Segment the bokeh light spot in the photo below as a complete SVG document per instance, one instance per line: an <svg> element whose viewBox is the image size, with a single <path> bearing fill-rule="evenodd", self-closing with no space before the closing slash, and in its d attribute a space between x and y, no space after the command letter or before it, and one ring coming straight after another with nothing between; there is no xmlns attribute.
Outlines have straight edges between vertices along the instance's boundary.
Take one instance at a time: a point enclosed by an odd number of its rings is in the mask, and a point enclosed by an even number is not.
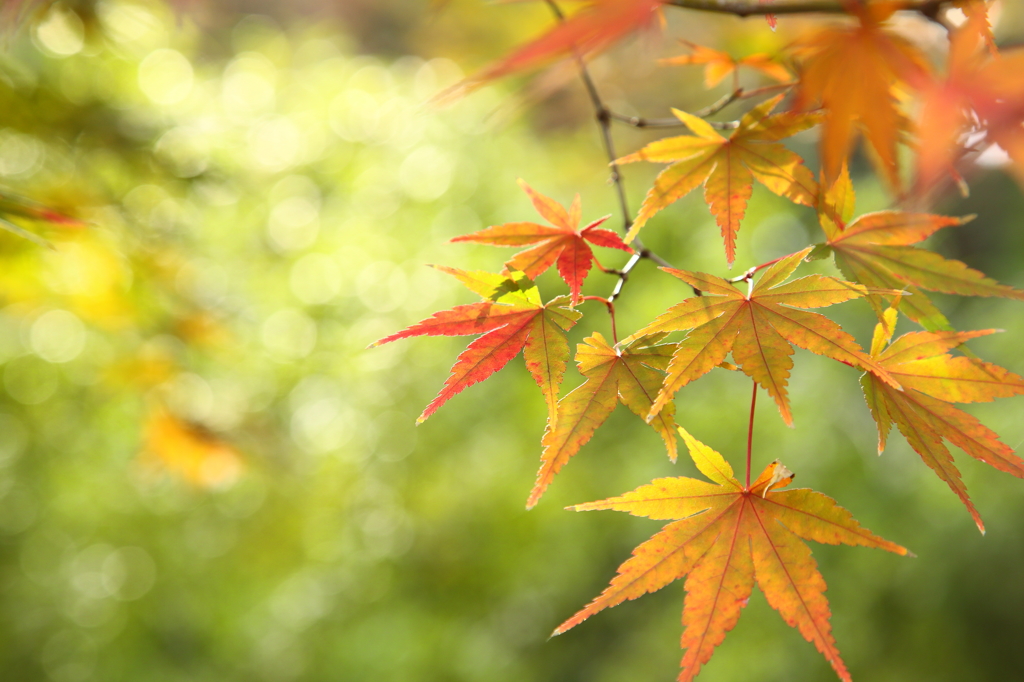
<svg viewBox="0 0 1024 682"><path fill-rule="evenodd" d="M178 51L166 47L152 52L140 63L138 79L140 88L154 103L165 105L177 104L186 98L192 91L194 78L193 67L187 58Z"/></svg>

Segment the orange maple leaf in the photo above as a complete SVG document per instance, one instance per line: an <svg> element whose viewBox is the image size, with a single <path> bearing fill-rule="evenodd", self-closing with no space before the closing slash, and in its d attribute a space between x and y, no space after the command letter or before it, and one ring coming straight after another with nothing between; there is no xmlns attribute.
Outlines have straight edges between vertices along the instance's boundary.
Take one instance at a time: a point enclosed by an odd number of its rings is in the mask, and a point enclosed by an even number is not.
<svg viewBox="0 0 1024 682"><path fill-rule="evenodd" d="M657 590L686 576L682 644L685 650L679 682L692 681L736 622L756 583L774 609L827 659L841 680L851 680L832 635L825 582L804 540L878 548L906 556L908 550L869 532L831 498L809 489L777 490L791 483L794 475L777 461L770 463L751 486L743 487L721 455L679 428L697 468L714 483L684 477L659 479L617 498L569 507L577 511L611 509L660 520L678 519L633 550L633 556L619 567L618 574L598 597L553 632L559 635L601 610Z"/></svg>
<svg viewBox="0 0 1024 682"><path fill-rule="evenodd" d="M529 222L518 222L492 226L474 233L453 238L451 242L471 242L510 247L536 245L515 255L507 265L534 279L556 262L560 276L569 286L573 306L579 303L581 287L595 260L588 242L600 246L619 249L631 253L632 249L613 231L598 227L611 216L604 216L579 229L581 218L580 197L576 196L568 211L557 202L535 191L520 179L520 184L530 197L538 213L553 225L547 226Z"/></svg>
<svg viewBox="0 0 1024 682"><path fill-rule="evenodd" d="M556 419L558 392L569 356L569 348L565 333L582 316L577 311L567 308L568 296L559 296L545 304L532 280L520 272L512 271L509 275L480 272L468 272L446 267L440 267L483 298L483 302L459 306L440 312L404 330L373 343L370 347L413 336L451 336L480 334L458 358L444 387L418 418L417 422L423 422L450 398L472 385L484 380L502 368L523 349L527 367L543 393L549 409L549 419Z"/></svg>
<svg viewBox="0 0 1024 682"><path fill-rule="evenodd" d="M793 424L786 389L792 365L793 344L815 353L850 365L875 371L898 391L900 385L863 351L853 338L825 316L800 309L824 307L864 296L870 291L867 287L821 275L810 275L785 283L811 249L804 250L781 259L767 270L756 283L751 282L748 294L740 292L735 284L714 275L664 268L668 272L701 291L703 295L683 300L626 341L649 334L693 330L678 345L667 370L668 374L650 413L656 416L679 389L707 373L724 361L729 352L740 369L768 391L775 401L785 422Z"/></svg>
<svg viewBox="0 0 1024 682"><path fill-rule="evenodd" d="M659 174L649 192L625 241L630 241L653 215L703 184L705 188L705 199L721 230L729 264L735 260L735 239L756 179L773 193L805 206L816 206L818 187L812 173L804 166L800 157L777 142L815 125L821 120L816 114L785 113L770 115L782 99L781 95L762 103L743 116L737 129L727 138L714 129L708 122L691 114L673 109L673 113L695 134L664 139L649 144L638 152L619 159L619 163L642 161L674 163Z"/></svg>
<svg viewBox="0 0 1024 682"><path fill-rule="evenodd" d="M952 165L962 153L963 142L968 134L983 133L984 142L998 144L1008 152L1020 168L1024 168L1024 82L1020 75L1024 66L1024 50L1018 49L997 54L991 47L986 51L983 46L990 34L986 13L981 11L968 12L968 22L951 33L947 72L944 80L927 80L922 90L922 102L918 125L917 191L928 190L945 172L953 172Z"/></svg>
<svg viewBox="0 0 1024 682"><path fill-rule="evenodd" d="M1024 478L1024 461L1015 455L1013 449L999 441L998 435L983 425L974 417L954 407L950 403L988 402L998 398L1024 394L1024 379L999 366L972 357L954 356L947 353L969 339L990 334L997 330L966 331L914 332L903 335L886 348L895 328L896 310L890 307L876 329L872 345L872 357L905 388L898 393L868 371L861 380L866 401L878 427L878 452L883 452L893 422L926 464L958 495L983 533L984 527L981 517L971 501L944 440L954 444L972 457L1019 478Z"/></svg>
<svg viewBox="0 0 1024 682"><path fill-rule="evenodd" d="M1001 284L959 261L945 258L936 253L913 246L943 228L962 225L972 219L896 211L881 211L863 215L846 225L854 211L855 196L849 176L844 167L836 184L825 196L823 209L819 213L820 222L827 239L823 247L816 249L816 256L833 255L836 265L845 276L868 287L903 289L912 295L902 300L902 310L910 318L930 330L951 329L947 319L921 290L968 296L1003 297L1024 301L1024 291ZM871 294L868 300L880 317L885 309L881 295Z"/></svg>
<svg viewBox="0 0 1024 682"><path fill-rule="evenodd" d="M650 26L657 20L663 0L588 0L584 8L538 37L470 78L464 86L473 87L511 74L542 67L558 59L576 55L582 56L605 50L634 31Z"/></svg>
<svg viewBox="0 0 1024 682"><path fill-rule="evenodd" d="M797 51L801 64L794 108L800 111L819 105L825 110L821 147L822 166L827 185L835 181L849 153L857 125L861 127L874 152L881 173L894 188L900 186L896 148L904 122L893 94L893 88L922 82L922 75L931 71L927 60L917 47L905 39L885 29L884 23L902 3L896 2L846 2L847 10L860 20L856 26L833 26L822 29L805 41Z"/></svg>
<svg viewBox="0 0 1024 682"><path fill-rule="evenodd" d="M641 337L619 349L611 347L600 333L595 333L577 347L576 360L580 371L587 381L559 400L557 420L549 423L542 440L544 448L536 483L527 503L527 508L532 508L539 500L553 478L568 461L587 442L621 402L636 415L645 418L649 413L663 381L664 371L675 348L675 344L658 344L659 337ZM676 458L674 407L670 402L651 423L665 442L669 458L674 462Z"/></svg>
<svg viewBox="0 0 1024 682"><path fill-rule="evenodd" d="M954 0L953 6L961 10L967 18L969 22L978 22L979 32L991 54L995 55L998 51L988 13L988 4L987 0Z"/></svg>
<svg viewBox="0 0 1024 682"><path fill-rule="evenodd" d="M739 59L733 58L730 54L683 40L682 43L691 49L692 54L659 60L663 65L704 65L704 82L706 88L713 88L729 76L738 73L738 69L743 66L753 69L779 82L789 81L793 76L790 72L766 53L755 53Z"/></svg>

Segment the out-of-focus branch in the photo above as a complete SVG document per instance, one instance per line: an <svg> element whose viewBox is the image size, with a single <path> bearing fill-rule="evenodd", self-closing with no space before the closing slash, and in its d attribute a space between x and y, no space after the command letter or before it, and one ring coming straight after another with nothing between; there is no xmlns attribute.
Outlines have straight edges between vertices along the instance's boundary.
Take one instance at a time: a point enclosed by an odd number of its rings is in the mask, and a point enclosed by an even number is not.
<svg viewBox="0 0 1024 682"><path fill-rule="evenodd" d="M739 100L750 98L793 87L796 82L790 82L770 85L752 89L737 88L707 107L689 113L700 118L705 118L720 112L729 105ZM681 127L685 125L677 118L672 117L660 118L649 118L630 116L609 111L608 115L614 121L627 124L637 128L666 128ZM708 122L713 127L723 130L730 130L738 127L738 121L727 121L725 122Z"/></svg>
<svg viewBox="0 0 1024 682"><path fill-rule="evenodd" d="M768 4L763 4L741 0L665 0L666 5L695 10L732 15L740 17L761 16L766 14L783 15L820 13L829 14L849 14L849 6L858 0L839 1L835 0L801 0L779 1ZM908 0L900 9L904 11L915 11L931 19L935 19L943 6L951 4L954 0Z"/></svg>

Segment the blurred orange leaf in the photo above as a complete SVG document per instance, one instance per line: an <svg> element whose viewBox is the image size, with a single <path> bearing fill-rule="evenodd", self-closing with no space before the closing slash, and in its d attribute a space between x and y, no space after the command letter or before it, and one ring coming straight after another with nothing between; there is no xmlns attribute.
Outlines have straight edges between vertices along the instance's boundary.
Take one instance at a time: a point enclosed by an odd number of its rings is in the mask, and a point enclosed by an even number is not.
<svg viewBox="0 0 1024 682"><path fill-rule="evenodd" d="M750 68L780 82L784 82L792 79L792 74L783 66L774 60L770 55L763 53L752 54L737 60L728 53L699 45L683 40L682 43L691 49L692 54L660 60L661 65L704 65L704 84L709 89L719 84L727 77L737 72L741 65Z"/></svg>
<svg viewBox="0 0 1024 682"><path fill-rule="evenodd" d="M196 486L206 488L222 488L231 484L240 476L244 468L243 458L235 448L201 427L172 415L166 408L159 406L152 410L145 425L143 454L149 461L158 463L164 469Z"/></svg>
<svg viewBox="0 0 1024 682"><path fill-rule="evenodd" d="M656 20L664 0L588 0L582 9L535 39L470 78L462 87L474 87L505 76L542 67L556 60L574 55L584 56L604 50L633 32L652 25Z"/></svg>
<svg viewBox="0 0 1024 682"><path fill-rule="evenodd" d="M892 187L900 187L897 157L897 144L905 121L893 94L893 89L921 83L923 75L931 71L926 58L915 45L885 28L884 23L901 4L897 2L848 3L846 7L860 19L853 27L833 26L821 29L805 41L796 51L801 65L794 107L800 111L821 105L825 112L821 148L822 165L827 184L834 182L848 156L857 128L861 128L875 153L881 173Z"/></svg>
<svg viewBox="0 0 1024 682"><path fill-rule="evenodd" d="M966 134L983 132L985 141L1001 145L1016 162L1019 171L1024 178L1024 82L1020 75L1024 69L1024 50L1018 49L997 53L984 49L990 30L985 12L968 12L968 21L951 34L946 79L928 81L922 93L922 105L918 125L918 146L917 183L919 191L927 190L946 172L952 171L952 165L960 155Z"/></svg>

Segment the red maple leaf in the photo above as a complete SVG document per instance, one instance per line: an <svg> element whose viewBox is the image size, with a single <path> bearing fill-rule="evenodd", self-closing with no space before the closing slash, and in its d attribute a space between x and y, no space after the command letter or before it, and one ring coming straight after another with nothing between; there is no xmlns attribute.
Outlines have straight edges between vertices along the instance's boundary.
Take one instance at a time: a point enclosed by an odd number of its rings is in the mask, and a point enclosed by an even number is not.
<svg viewBox="0 0 1024 682"><path fill-rule="evenodd" d="M543 304L534 282L519 271L504 275L480 272L467 272L450 268L439 268L457 277L467 287L485 299L479 303L458 306L438 313L404 330L373 343L372 348L395 340L416 336L450 336L482 334L459 356L443 389L416 421L423 422L446 401L466 388L487 378L499 370L524 349L526 365L544 394L551 420L556 418L558 391L570 355L565 333L582 316L578 312L565 307L567 297L561 296Z"/></svg>
<svg viewBox="0 0 1024 682"><path fill-rule="evenodd" d="M536 245L517 254L506 264L534 279L556 262L560 276L569 286L573 305L578 304L582 285L595 260L589 244L633 252L614 231L598 227L610 216L604 216L578 229L581 218L580 197L576 196L568 212L562 205L530 188L523 180L520 184L530 197L537 212L549 222L551 226L528 222L516 222L493 226L474 233L453 238L452 242L471 242L510 247Z"/></svg>

